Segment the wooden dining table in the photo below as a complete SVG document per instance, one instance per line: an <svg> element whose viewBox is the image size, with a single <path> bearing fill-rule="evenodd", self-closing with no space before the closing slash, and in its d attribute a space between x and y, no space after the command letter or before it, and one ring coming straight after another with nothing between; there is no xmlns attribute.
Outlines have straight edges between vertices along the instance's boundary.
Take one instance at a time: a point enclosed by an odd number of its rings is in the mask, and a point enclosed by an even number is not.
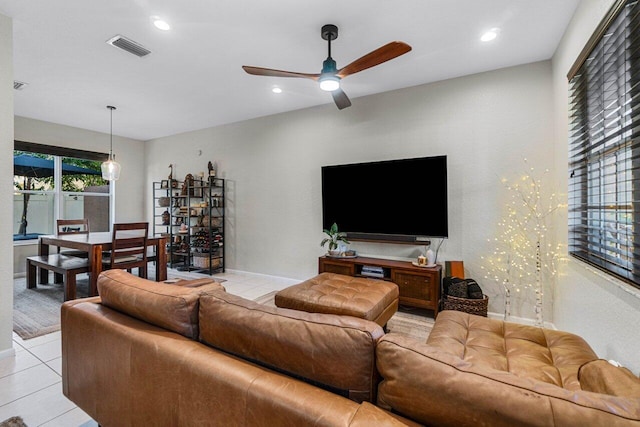
<svg viewBox="0 0 640 427"><path fill-rule="evenodd" d="M97 286L97 280L98 276L102 270L102 252L111 250L112 242L112 233L108 232L91 232L87 234L45 235L39 237L39 255L48 255L50 246L69 248L87 252L90 265L89 280L89 295L94 296L98 295ZM156 281L163 281L167 279L167 270L166 237L153 236L147 238L147 245L155 247L156 275ZM48 277L41 271L39 282L42 284L47 283Z"/></svg>

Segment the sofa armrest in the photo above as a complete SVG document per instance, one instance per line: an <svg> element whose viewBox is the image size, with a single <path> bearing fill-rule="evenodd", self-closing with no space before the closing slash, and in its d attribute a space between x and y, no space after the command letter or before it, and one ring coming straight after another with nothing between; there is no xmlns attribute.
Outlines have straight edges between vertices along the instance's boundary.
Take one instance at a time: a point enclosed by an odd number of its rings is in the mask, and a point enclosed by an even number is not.
<svg viewBox="0 0 640 427"><path fill-rule="evenodd" d="M74 306L80 304L87 303L100 304L102 299L98 296L94 296L96 297L92 297L82 298L66 301L62 304L65 305L70 306Z"/></svg>
<svg viewBox="0 0 640 427"><path fill-rule="evenodd" d="M479 366L426 344L396 334L387 334L378 343L376 351L378 369L383 379L378 388L378 406L391 410L419 422L442 426L475 426L481 424L496 426L542 426L587 425L640 425L640 400L580 391L570 391L554 385L483 366Z"/></svg>
<svg viewBox="0 0 640 427"><path fill-rule="evenodd" d="M385 411L367 402L363 402L354 416L349 426L352 427L369 427L373 426L380 427L418 427L422 425Z"/></svg>

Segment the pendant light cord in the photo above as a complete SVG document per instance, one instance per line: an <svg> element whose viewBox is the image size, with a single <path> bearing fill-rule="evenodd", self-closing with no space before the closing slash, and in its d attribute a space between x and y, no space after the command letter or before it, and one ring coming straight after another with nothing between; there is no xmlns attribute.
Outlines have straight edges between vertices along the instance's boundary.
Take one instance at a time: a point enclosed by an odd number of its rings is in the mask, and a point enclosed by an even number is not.
<svg viewBox="0 0 640 427"><path fill-rule="evenodd" d="M117 108L113 106L107 106L108 109L110 109L110 147L109 160L113 162L113 151L112 147L113 131L113 111Z"/></svg>

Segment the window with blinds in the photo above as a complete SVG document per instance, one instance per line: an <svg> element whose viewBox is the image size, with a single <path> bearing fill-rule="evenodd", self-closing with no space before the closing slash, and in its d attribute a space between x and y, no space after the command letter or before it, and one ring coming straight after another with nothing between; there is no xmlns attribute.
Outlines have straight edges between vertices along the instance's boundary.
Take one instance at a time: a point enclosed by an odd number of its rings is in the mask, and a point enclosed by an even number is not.
<svg viewBox="0 0 640 427"><path fill-rule="evenodd" d="M598 28L569 73L569 213L569 254L640 287L640 0L618 0Z"/></svg>

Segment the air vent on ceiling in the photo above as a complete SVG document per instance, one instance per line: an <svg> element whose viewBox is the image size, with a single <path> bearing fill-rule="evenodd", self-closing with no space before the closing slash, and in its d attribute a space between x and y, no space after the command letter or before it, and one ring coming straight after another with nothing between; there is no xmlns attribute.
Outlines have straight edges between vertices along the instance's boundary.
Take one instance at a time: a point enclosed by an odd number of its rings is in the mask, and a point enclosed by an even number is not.
<svg viewBox="0 0 640 427"><path fill-rule="evenodd" d="M13 86L14 89L17 90L21 90L25 88L28 84L28 83L18 81L14 81Z"/></svg>
<svg viewBox="0 0 640 427"><path fill-rule="evenodd" d="M142 58L152 52L138 43L121 35L117 35L106 42L107 43Z"/></svg>

